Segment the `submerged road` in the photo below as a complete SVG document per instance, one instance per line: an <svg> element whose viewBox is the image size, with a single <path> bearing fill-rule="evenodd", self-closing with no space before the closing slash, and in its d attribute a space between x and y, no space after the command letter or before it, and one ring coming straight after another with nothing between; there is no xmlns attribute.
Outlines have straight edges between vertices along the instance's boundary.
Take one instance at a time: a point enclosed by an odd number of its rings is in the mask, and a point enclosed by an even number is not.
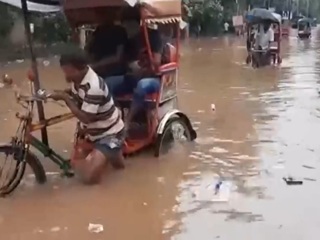
<svg viewBox="0 0 320 240"><path fill-rule="evenodd" d="M0 233L3 240L71 240L100 240L104 239L121 240L160 240L164 239L191 240L209 240L213 239L230 240L242 239L263 240L277 239L286 240L317 240L320 222L320 177L320 113L318 92L320 75L320 39L316 28L311 39L302 41L293 36L283 41L283 62L281 67L271 67L255 70L243 64L246 54L245 39L228 37L213 39L190 40L184 44L179 85L179 103L181 108L191 118L199 136L195 143L185 148L175 148L170 154L157 159L147 152L128 160L126 169L121 172L109 171L104 182L100 186L86 187L77 183L75 179L62 179L54 174L59 170L47 161L42 159L49 174L49 182L43 186L36 185L32 176L28 173L22 183L13 195L0 200ZM9 90L4 88L0 91L3 100L0 106L1 141L6 141L14 133L16 125L14 114L18 108ZM66 156L70 153L74 127L74 120L50 128L50 142L56 150ZM45 88L64 88L61 72L53 60L49 66L40 66ZM27 67L26 63L14 63L0 70L8 72L22 86L27 87L27 83L22 81ZM46 113L50 116L67 110L48 102ZM288 186L282 178L291 176L303 181L302 185ZM89 223L102 225L104 229L99 233L91 233L88 229ZM215 196L215 189L218 182L223 183ZM217 111L211 111L211 104L215 104Z"/></svg>

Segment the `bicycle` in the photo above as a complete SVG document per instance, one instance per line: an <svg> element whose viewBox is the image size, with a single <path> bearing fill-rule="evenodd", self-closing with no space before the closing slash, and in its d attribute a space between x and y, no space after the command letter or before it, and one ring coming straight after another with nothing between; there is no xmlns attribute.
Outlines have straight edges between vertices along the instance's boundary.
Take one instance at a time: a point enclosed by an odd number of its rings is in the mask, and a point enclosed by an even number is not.
<svg viewBox="0 0 320 240"><path fill-rule="evenodd" d="M6 164L9 156L12 156L14 161L13 167L14 167L13 173L3 173L3 169L0 165L0 180L4 178L4 183L0 185L0 196L8 195L16 189L20 183L24 175L27 163L30 166L35 175L35 179L40 185L47 181L46 173L43 166L37 156L32 151L29 147L32 147L40 152L45 157L47 157L62 169L62 176L71 177L74 175L71 167L70 160L64 158L58 154L52 149L34 136L32 133L42 129L65 121L74 117L73 113L67 113L56 116L34 123L33 120L33 112L35 101L41 101L46 102L49 95L46 91L40 89L37 93L29 96L23 95L19 92L15 90L15 97L18 103L26 110L24 114L16 113L16 116L19 120L18 128L15 135L8 144L0 144L0 152L5 154L4 166ZM11 169L13 163L9 163L10 169Z"/></svg>

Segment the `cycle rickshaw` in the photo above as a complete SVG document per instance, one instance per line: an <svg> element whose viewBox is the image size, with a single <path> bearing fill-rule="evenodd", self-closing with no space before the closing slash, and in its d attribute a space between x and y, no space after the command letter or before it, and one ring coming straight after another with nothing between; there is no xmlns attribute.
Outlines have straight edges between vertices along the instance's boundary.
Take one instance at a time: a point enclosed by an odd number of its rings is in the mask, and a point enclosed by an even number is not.
<svg viewBox="0 0 320 240"><path fill-rule="evenodd" d="M311 37L311 26L312 20L307 18L303 18L298 20L297 25L298 37L301 39L307 39Z"/></svg>
<svg viewBox="0 0 320 240"><path fill-rule="evenodd" d="M272 62L275 66L275 64L281 64L282 60L281 55L281 38L282 34L281 25L281 16L266 9L259 8L255 8L249 12L246 17L247 27L247 48L248 54L246 59L246 63L249 64L251 63L253 67L259 67L262 65L260 59L257 60L258 56L259 56L265 53L265 50L260 50L255 48L254 43L255 39L254 38L254 31L258 31L262 24L267 22L272 24L276 30L274 36L274 41L270 47L270 54L269 58L265 60L263 65L268 65Z"/></svg>
<svg viewBox="0 0 320 240"><path fill-rule="evenodd" d="M181 141L185 142L194 140L197 136L187 115L177 108L177 91L179 63L179 24L181 20L181 0L154 0L145 4L138 3L134 4L121 0L99 1L101 0L65 0L62 6L65 14L72 28L76 29L85 25L97 26L97 17L95 9L104 9L101 12L107 13L112 11L116 8L123 8L125 17L129 19L139 17L140 21L140 29L144 34L149 60L151 60L152 56L147 31L147 24L151 23L156 24L169 24L176 29L177 34L175 47L168 43L165 48L165 56L163 63L158 72L161 88L158 93L148 96L145 100L147 108L144 123L144 129L146 134L143 138L138 140L127 137L123 149L123 154L128 155L133 154L148 147L153 147L154 151L154 156L157 157L167 150L168 146L172 146L172 142L177 141ZM12 173L6 175L4 182L0 186L0 195L5 195L10 193L16 189L24 175L27 163L34 172L37 183L42 183L46 182L46 176L44 168L39 160L33 151L37 150L44 156L56 163L62 171L62 175L70 177L74 175L73 174L69 160L62 157L58 154L47 144L36 138L32 133L74 117L71 113L67 113L47 119L41 120L37 123L33 122L33 112L35 103L45 99L47 92L41 89L27 96L17 92L15 94L17 101L23 105L26 110L24 114L16 113L20 123L16 134L12 139L10 143L0 145L0 154L4 154L7 158L12 156L14 164L14 169ZM125 118L125 112L132 100L131 94L124 96L120 96L116 99ZM35 80L33 72L30 71L29 78L32 86ZM0 180L2 173L0 170Z"/></svg>

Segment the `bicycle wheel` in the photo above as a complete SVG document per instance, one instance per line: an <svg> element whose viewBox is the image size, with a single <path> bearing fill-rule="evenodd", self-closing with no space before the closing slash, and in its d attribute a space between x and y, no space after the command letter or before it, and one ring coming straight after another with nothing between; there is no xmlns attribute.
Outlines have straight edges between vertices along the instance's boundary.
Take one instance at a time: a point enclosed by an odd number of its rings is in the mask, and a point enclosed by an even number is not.
<svg viewBox="0 0 320 240"><path fill-rule="evenodd" d="M6 145L0 145L0 195L3 196L7 195L14 191L19 185L25 173L26 165L29 165L35 176L36 182L40 184L44 184L47 180L45 171L41 163L37 157L31 152L29 150L24 153L22 148L17 146L13 146L11 143ZM3 161L3 156L6 158ZM13 158L10 160L7 158Z"/></svg>
<svg viewBox="0 0 320 240"><path fill-rule="evenodd" d="M26 129L28 125L28 121L21 121L16 132L16 136L12 138L12 142L8 144L0 145L0 196L6 195L12 192L17 188L21 181L24 175L27 163L30 166L34 173L38 183L42 183L46 182L46 175L42 165L36 156L29 151L29 144L26 143Z"/></svg>
<svg viewBox="0 0 320 240"><path fill-rule="evenodd" d="M17 147L13 147L12 143L7 145L0 146L0 195L2 196L6 195L10 193L18 186L22 179L25 171L26 165L26 161L23 160L24 156L22 156L22 150Z"/></svg>

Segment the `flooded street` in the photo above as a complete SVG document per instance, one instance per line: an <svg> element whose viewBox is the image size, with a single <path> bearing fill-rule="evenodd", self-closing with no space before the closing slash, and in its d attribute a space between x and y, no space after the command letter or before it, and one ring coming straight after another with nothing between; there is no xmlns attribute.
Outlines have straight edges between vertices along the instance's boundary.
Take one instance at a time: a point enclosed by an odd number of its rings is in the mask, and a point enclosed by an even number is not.
<svg viewBox="0 0 320 240"><path fill-rule="evenodd" d="M291 240L318 240L317 227L320 223L320 193L319 189L320 175L320 113L318 92L320 75L320 41L318 29L314 29L313 36L310 40L299 41L294 34L283 42L282 67L268 67L256 70L243 64L246 56L245 39L229 37L214 39L191 40L183 45L179 87L179 106L191 119L198 132L198 138L195 143L184 148L178 147L168 154L157 159L147 152L127 159L127 168L120 172L110 170L101 186L88 187L80 185L76 179L61 179L56 173L60 171L48 160L41 157L48 174L48 183L42 186L36 185L29 170L20 187L10 196L0 200L0 232L4 240L48 240L55 239L100 240L104 239L121 240L129 239L150 240L166 239L185 240L199 239L204 240L218 239L225 240L243 239L266 240L274 239ZM1 142L6 142L16 129L15 112L19 109L9 89L1 88L2 102L0 106ZM75 122L73 120L49 128L50 143L54 149L66 156L70 153ZM49 66L40 66L43 87L50 89L66 87L61 74L53 60ZM15 63L1 69L1 75L6 71L22 86L27 87L27 82L23 81L28 63ZM50 103L46 104L46 115L52 116L58 113L68 112L66 108ZM288 186L282 178L291 176L303 181L302 185ZM92 233L87 229L90 223L103 225L104 229L102 233ZM221 181L220 196L215 195L215 186ZM216 110L212 111L211 104L215 104Z"/></svg>

